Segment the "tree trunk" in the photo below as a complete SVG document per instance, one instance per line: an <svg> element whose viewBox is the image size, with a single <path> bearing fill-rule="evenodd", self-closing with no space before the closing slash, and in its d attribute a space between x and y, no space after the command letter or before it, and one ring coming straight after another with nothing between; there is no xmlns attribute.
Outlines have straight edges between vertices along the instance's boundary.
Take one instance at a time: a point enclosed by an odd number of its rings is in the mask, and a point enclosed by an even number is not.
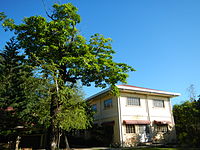
<svg viewBox="0 0 200 150"><path fill-rule="evenodd" d="M66 145L66 149L69 150L70 149L67 137L66 133L64 132L65 141Z"/></svg>
<svg viewBox="0 0 200 150"><path fill-rule="evenodd" d="M47 144L47 149L50 150L56 150L58 145L59 137L59 132L58 128L55 123L55 118L58 110L57 105L57 97L55 93L55 95L53 94L51 98L50 114L51 119L50 120L50 125L48 129Z"/></svg>
<svg viewBox="0 0 200 150"><path fill-rule="evenodd" d="M57 135L58 131L57 133L57 128L56 128L52 125L51 124L48 130L47 145L47 150L56 150L57 149L58 141L58 133Z"/></svg>
<svg viewBox="0 0 200 150"><path fill-rule="evenodd" d="M15 148L15 150L18 150L19 149L19 145L21 137L19 136L17 136Z"/></svg>

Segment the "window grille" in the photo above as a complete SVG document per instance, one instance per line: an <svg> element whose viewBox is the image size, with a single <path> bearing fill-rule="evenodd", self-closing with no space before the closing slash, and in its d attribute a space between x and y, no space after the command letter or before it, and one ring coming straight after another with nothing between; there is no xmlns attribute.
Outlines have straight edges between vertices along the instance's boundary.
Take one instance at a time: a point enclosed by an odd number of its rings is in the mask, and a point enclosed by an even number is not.
<svg viewBox="0 0 200 150"><path fill-rule="evenodd" d="M131 124L126 124L126 133L135 133L135 125Z"/></svg>
<svg viewBox="0 0 200 150"><path fill-rule="evenodd" d="M134 97L127 97L127 105L134 106L140 106L140 98Z"/></svg>
<svg viewBox="0 0 200 150"><path fill-rule="evenodd" d="M164 100L153 100L153 106L156 107L164 107Z"/></svg>
<svg viewBox="0 0 200 150"><path fill-rule="evenodd" d="M163 124L161 125L156 125L156 129L155 127L156 131L157 132L168 132L168 125L167 124Z"/></svg>

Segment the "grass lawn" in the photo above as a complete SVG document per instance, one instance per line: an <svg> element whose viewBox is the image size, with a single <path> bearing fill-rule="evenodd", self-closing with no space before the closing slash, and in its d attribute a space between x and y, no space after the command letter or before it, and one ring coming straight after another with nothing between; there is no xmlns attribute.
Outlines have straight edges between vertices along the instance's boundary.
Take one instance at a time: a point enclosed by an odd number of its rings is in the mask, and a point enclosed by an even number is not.
<svg viewBox="0 0 200 150"><path fill-rule="evenodd" d="M136 150L138 149L139 150L200 150L200 148L133 148L129 149L126 150ZM125 150L125 149L124 148L124 150Z"/></svg>

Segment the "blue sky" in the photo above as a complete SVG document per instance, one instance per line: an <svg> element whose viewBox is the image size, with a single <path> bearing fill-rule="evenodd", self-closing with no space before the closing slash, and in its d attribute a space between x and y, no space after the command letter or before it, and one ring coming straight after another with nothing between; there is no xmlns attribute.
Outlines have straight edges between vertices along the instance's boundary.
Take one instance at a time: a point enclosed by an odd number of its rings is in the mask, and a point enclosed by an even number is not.
<svg viewBox="0 0 200 150"><path fill-rule="evenodd" d="M192 84L194 84L197 96L200 92L200 72L199 68L200 64L199 58L200 54L200 0L115 0L44 0L47 9L50 9L53 3L64 3L71 2L78 7L82 20L81 24L78 27L82 35L88 38L95 33L100 33L113 39L113 48L116 52L113 59L118 62L124 62L134 67L138 71L129 73L128 84L132 85L161 90L181 93L183 95L173 99L173 104L179 103L184 100L188 99L188 94L186 89ZM17 23L21 22L22 18L34 15L40 15L45 16L44 6L43 5L42 0L2 0L0 6L0 12L5 12L7 16L14 19ZM7 31L6 34L0 26L0 49L4 47L6 41L13 35ZM101 90L93 87L83 88L87 97Z"/></svg>

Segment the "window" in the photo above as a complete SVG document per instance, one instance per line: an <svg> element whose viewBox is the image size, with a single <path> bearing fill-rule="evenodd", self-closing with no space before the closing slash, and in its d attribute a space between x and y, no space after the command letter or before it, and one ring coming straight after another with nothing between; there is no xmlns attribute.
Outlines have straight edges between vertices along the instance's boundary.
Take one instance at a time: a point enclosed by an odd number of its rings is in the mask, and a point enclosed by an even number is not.
<svg viewBox="0 0 200 150"><path fill-rule="evenodd" d="M132 107L132 105L136 106L140 106L140 98L132 97L127 97L127 105L131 105Z"/></svg>
<svg viewBox="0 0 200 150"><path fill-rule="evenodd" d="M95 104L92 105L92 110L96 112L97 112L97 105Z"/></svg>
<svg viewBox="0 0 200 150"><path fill-rule="evenodd" d="M112 107L112 99L107 99L109 100L105 100L104 103L104 109L107 109Z"/></svg>
<svg viewBox="0 0 200 150"><path fill-rule="evenodd" d="M153 100L153 106L156 107L164 107L164 100Z"/></svg>
<svg viewBox="0 0 200 150"><path fill-rule="evenodd" d="M133 124L126 124L126 133L135 133L135 125Z"/></svg>
<svg viewBox="0 0 200 150"><path fill-rule="evenodd" d="M160 125L156 125L156 129L155 127L156 132L167 132L168 130L168 125L166 124L162 124Z"/></svg>

